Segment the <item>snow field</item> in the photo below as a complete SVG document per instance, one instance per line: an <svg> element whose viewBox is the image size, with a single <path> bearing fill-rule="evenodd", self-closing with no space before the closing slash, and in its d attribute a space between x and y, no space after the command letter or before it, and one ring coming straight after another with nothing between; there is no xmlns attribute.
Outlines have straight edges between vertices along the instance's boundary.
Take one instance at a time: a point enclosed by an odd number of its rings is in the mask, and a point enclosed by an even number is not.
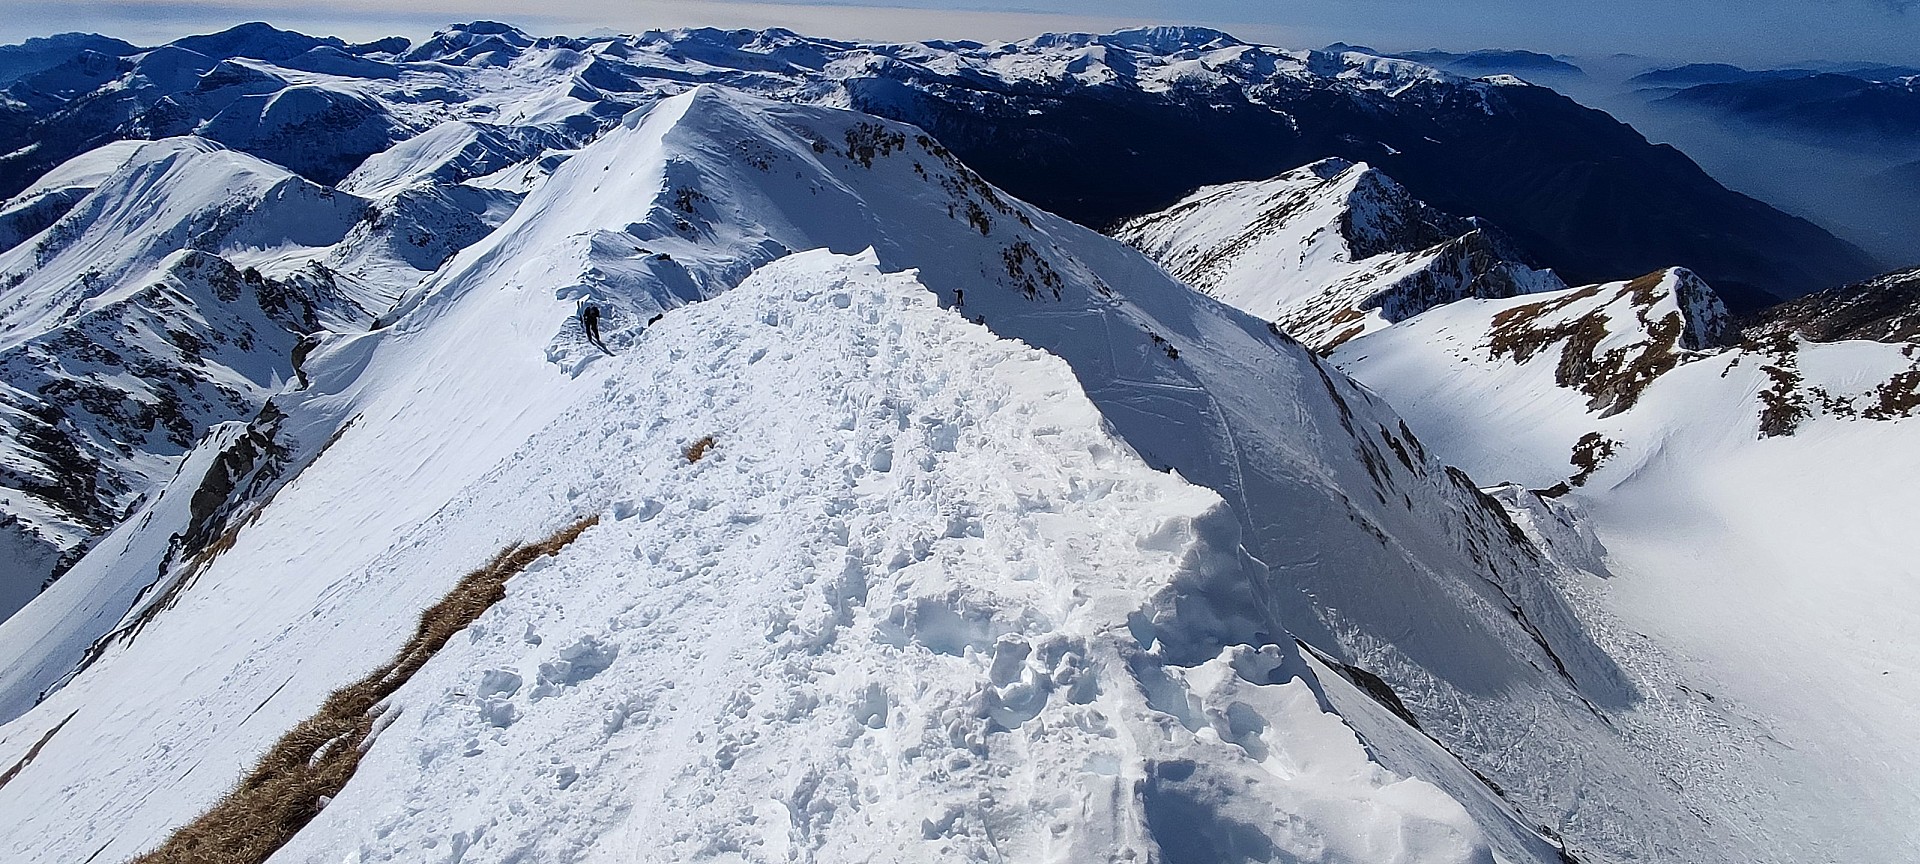
<svg viewBox="0 0 1920 864"><path fill-rule="evenodd" d="M939 726L951 750L982 734L996 774L954 774L994 801L1026 800L999 788L1069 789L1079 776L1042 757L1089 739L1062 732L1015 760L1008 748L1047 726L1080 677L1049 685L1073 652L1102 688L1091 703L1133 749L1091 811L1112 831L1055 839L1006 826L1005 813L1073 811L1069 804L861 817L874 831L949 837L952 856L1004 840L1007 848L1146 850L1145 836L1176 862L1296 857L1480 859L1488 842L1507 860L1555 860L1533 827L1549 823L1606 850L1634 849L1654 838L1689 852L1705 846L1652 774L1627 758L1585 698L1620 699L1606 661L1498 512L1402 433L1392 410L1256 319L1194 294L1130 248L1005 198L909 128L846 111L782 105L705 86L640 112L557 167L489 238L460 252L370 333L328 335L306 360L310 386L281 394L288 441L314 463L282 489L170 611L0 735L0 759L30 745L65 712L85 707L3 795L22 802L57 793L75 806L0 829L44 844L43 860L132 854L215 799L257 752L336 686L391 652L417 612L496 548L542 534L582 512L661 516L679 501L650 491L600 497L598 482L547 483L598 467L627 444L522 464L567 440L561 416L578 416L612 378L698 363L717 349L694 340L676 356L646 347L768 262L802 249L865 250L886 270L913 267L936 303L1063 360L1110 435L1152 468L1171 467L1228 503L1148 544L1183 562L1159 582L1118 563L1100 573L1154 588L1077 630L1065 600L1038 601L1028 588L961 591L951 573L914 571L873 629L895 644L985 665L989 684L938 691L968 702ZM535 702L555 705L649 650L596 621L458 672L446 691L488 697L461 709L507 729L415 726L435 754L531 729ZM1289 633L1380 676L1421 716L1424 729L1505 786L1509 800L1339 679L1315 692L1346 713L1367 749L1289 751L1285 731L1319 724L1284 682L1316 678L1299 658L1237 659L1227 644L1287 644ZM699 812L661 781L642 795L584 807L578 829L547 827L556 851L608 849L607 830L649 855ZM394 785L335 802L393 822L393 842L353 834L373 858L474 844L479 820L411 827ZM1247 708L1190 698L1189 668L1244 666ZM1426 795L1367 766L1366 752L1467 802L1485 842ZM743 671L679 681L672 704L728 705ZM785 530L821 555L820 514L792 523L750 512L715 531ZM577 337L576 300L604 302L611 359ZM878 446L844 457L869 475L907 476L913 455ZM662 458L711 433L721 442L694 470L738 463L725 429L676 431ZM1052 586L1038 553L985 547L976 560L990 576L1014 560ZM709 713L658 733L705 747L723 733L705 721L740 715ZM826 349L885 369L907 340ZM153 580L145 567L96 573L95 597ZM876 718L866 680L836 681L827 695ZM1039 511L1032 537L1107 536ZM665 778L719 754L698 748L647 769ZM773 625L709 603L733 634ZM503 861L530 842L533 827L499 831ZM504 475L519 479L496 507L475 496ZM861 541L885 565L916 543ZM909 680L965 681L934 658ZM691 833L676 849L748 847ZM886 322L885 309L849 292L847 308ZM661 384L692 395L718 385L674 378ZM761 672L769 654L713 667ZM1089 635L1117 621L1127 630L1118 642ZM158 537L173 529L157 514L140 529ZM923 328L926 345L960 337ZM691 490L687 501L719 502L716 492ZM723 560L721 547L678 560ZM735 767L763 764L744 747ZM819 855L852 856L852 840Z"/></svg>
<svg viewBox="0 0 1920 864"><path fill-rule="evenodd" d="M1063 362L965 323L907 275L880 275L872 261L807 252L773 264L724 297L676 313L617 361L600 391L560 418L452 508L522 511L529 524L557 518L543 507L603 503L604 523L511 584L509 594L393 699L400 717L382 733L351 785L275 861L402 861L444 856L467 861L1153 860L1230 860L1243 853L1326 861L1492 861L1465 811L1434 787L1381 770L1305 681L1271 673L1298 660L1239 648L1195 669L1162 668L1136 632L1180 585L1219 578L1190 569L1236 559L1202 547L1227 517L1216 495L1149 468L1109 434ZM718 444L695 464L684 446L710 433Z"/></svg>
<svg viewBox="0 0 1920 864"><path fill-rule="evenodd" d="M1523 364L1488 357L1488 334L1499 312L1548 297L1453 303L1342 347L1335 362L1391 400L1432 449L1481 480L1544 488L1575 472L1568 455L1581 436L1594 431L1615 443L1615 454L1558 505L1578 510L1600 546L1586 556L1587 569L1611 578L1566 581L1568 596L1646 696L1619 724L1686 794L1694 811L1754 850L1751 860L1901 862L1919 840L1920 785L1914 747L1913 681L1920 676L1920 584L1914 578L1906 518L1920 506L1910 479L1920 473L1911 443L1916 420L1843 419L1818 408L1791 436L1760 437L1761 393L1777 385L1762 369L1781 361L1767 352L1728 348L1681 365L1651 382L1633 408L1606 418L1589 411L1587 395L1555 384L1556 342ZM1840 397L1866 392L1913 365L1903 346L1873 342L1797 343L1791 347L1802 393L1816 387ZM1598 314L1609 325L1601 349L1640 350L1649 339L1641 321L1681 310L1669 280L1648 314L1609 287L1553 315L1554 324ZM1690 326L1717 313L1697 298L1685 311Z"/></svg>

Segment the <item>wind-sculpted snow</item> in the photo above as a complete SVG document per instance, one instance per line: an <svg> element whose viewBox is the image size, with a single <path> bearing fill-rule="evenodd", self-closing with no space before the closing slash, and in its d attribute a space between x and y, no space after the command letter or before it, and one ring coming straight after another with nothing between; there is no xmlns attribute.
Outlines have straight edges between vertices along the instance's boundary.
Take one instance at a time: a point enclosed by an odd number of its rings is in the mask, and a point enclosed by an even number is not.
<svg viewBox="0 0 1920 864"><path fill-rule="evenodd" d="M1287 333L1323 353L1352 338L1464 297L1500 298L1566 287L1551 271L1534 269L1491 225L1446 214L1413 198L1405 189L1370 166L1325 159L1271 180L1204 188L1167 210L1130 220L1114 229L1114 235L1152 256L1187 283L1228 304L1276 323Z"/></svg>

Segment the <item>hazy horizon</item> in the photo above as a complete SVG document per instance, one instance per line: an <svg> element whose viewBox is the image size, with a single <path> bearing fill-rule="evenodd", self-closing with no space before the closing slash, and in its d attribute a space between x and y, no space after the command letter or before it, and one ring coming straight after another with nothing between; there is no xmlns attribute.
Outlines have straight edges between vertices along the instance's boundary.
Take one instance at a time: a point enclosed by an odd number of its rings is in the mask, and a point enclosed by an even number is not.
<svg viewBox="0 0 1920 864"><path fill-rule="evenodd" d="M1680 8L1644 0L1547 5L1531 0L1468 0L1441 8L1411 0L1349 0L1315 6L1255 9L1229 0L1192 0L1178 4L1149 0L1060 0L1040 4L982 0L891 0L885 4L706 0L640 0L615 6L584 0L423 0L401 10L373 0L347 0L321 8L288 0L119 0L105 3L64 0L25 0L0 25L0 43L63 32L96 32L146 46L255 20L302 32L362 41L395 34L418 40L451 23L480 19L501 20L533 33L577 35L599 29L627 32L679 26L784 27L816 36L889 41L923 39L1015 39L1060 30L1103 32L1134 25L1181 24L1216 27L1252 41L1305 49L1343 40L1388 51L1514 49L1595 59L1626 52L1655 61L1712 61L1775 66L1824 61L1920 63L1920 11L1911 0L1826 0L1812 3L1783 0L1722 0Z"/></svg>

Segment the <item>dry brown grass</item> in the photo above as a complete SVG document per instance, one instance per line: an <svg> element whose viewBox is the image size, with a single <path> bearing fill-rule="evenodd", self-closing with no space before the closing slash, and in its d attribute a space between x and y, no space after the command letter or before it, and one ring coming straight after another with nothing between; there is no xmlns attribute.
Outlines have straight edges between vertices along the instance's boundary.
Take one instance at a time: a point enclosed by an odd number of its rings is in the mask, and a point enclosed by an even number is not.
<svg viewBox="0 0 1920 864"><path fill-rule="evenodd" d="M447 641L505 595L505 583L540 556L555 554L599 521L591 515L534 544L508 547L484 567L467 574L442 600L423 612L413 635L393 660L352 684L334 692L312 716L298 724L261 757L254 769L214 807L177 831L159 847L134 859L135 864L260 864L292 838L353 776L381 711L380 704L411 678Z"/></svg>
<svg viewBox="0 0 1920 864"><path fill-rule="evenodd" d="M714 436L709 435L702 438L686 448L684 452L685 457L690 464L700 461L717 443Z"/></svg>
<svg viewBox="0 0 1920 864"><path fill-rule="evenodd" d="M25 753L23 757L0 776L0 788L4 788L10 781L35 760L48 742L77 714L77 709L48 731Z"/></svg>

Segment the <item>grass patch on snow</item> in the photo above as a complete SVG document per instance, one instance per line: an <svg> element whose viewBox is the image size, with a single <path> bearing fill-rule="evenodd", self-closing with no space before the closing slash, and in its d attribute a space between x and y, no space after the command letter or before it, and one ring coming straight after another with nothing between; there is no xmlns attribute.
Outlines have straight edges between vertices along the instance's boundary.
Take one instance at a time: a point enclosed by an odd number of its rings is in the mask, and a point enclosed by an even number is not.
<svg viewBox="0 0 1920 864"><path fill-rule="evenodd" d="M600 520L590 515L533 544L509 546L483 567L464 576L443 599L423 612L413 635L394 659L356 682L331 694L315 713L288 732L262 756L253 770L214 807L177 831L157 848L134 859L134 864L257 864L266 860L307 824L351 779L385 709L381 703L407 682L447 641L505 596L505 583L538 558L557 553Z"/></svg>

